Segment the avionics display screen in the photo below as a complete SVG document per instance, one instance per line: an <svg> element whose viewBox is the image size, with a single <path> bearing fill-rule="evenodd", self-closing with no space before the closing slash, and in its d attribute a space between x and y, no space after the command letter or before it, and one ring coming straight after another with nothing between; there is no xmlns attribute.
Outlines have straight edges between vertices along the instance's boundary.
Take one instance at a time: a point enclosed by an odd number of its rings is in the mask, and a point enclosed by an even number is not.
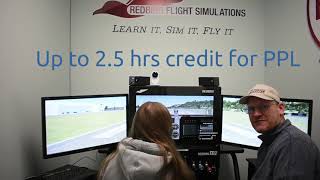
<svg viewBox="0 0 320 180"><path fill-rule="evenodd" d="M94 149L116 143L126 137L127 133L126 127L127 115L128 97L125 95L106 95L84 96L48 97L42 98L42 113L44 157L46 158Z"/></svg>
<svg viewBox="0 0 320 180"><path fill-rule="evenodd" d="M184 116L213 116L213 107L214 99L213 101L214 96L203 96L197 95L195 96L183 95L136 95L136 111L144 103L150 101L154 102L158 102L166 106L170 113L172 117L172 124L173 122L172 128L173 126L172 138L176 140L180 139L179 127L181 126L180 119ZM197 135L197 128L193 125L183 125L183 135ZM211 123L211 131L213 131L213 126Z"/></svg>
<svg viewBox="0 0 320 180"><path fill-rule="evenodd" d="M239 103L241 96L223 95L223 102L222 125L222 141L225 142L239 145L250 148L256 149L260 146L262 142L258 137L260 134L255 131L250 122L249 116L244 109L246 106ZM285 119L290 119L291 123L307 134L311 135L312 106L312 100L282 98L281 100L285 105Z"/></svg>

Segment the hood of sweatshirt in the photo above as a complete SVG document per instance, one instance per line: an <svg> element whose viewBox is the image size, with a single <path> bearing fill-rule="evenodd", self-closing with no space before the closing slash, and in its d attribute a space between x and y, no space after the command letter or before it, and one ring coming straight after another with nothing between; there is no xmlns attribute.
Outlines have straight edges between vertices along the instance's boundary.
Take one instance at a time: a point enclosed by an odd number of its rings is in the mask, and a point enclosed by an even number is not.
<svg viewBox="0 0 320 180"><path fill-rule="evenodd" d="M126 138L119 143L117 160L122 170L124 176L128 179L134 180L139 179L148 180L157 179L155 176L163 166L163 156L158 145L154 143L147 142L130 138ZM171 161L172 157L168 152L167 159L168 163Z"/></svg>

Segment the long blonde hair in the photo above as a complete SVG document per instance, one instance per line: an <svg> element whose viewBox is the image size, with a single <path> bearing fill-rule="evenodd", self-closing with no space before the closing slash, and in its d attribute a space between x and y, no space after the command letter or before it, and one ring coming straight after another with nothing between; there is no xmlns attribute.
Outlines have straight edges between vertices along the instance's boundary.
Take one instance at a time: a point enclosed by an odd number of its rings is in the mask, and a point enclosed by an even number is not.
<svg viewBox="0 0 320 180"><path fill-rule="evenodd" d="M157 102L146 102L139 108L134 117L132 125L130 131L129 136L135 139L139 139L141 140L158 144L162 153L164 158L163 162L164 162L163 166L159 173L161 179L170 179L191 180L195 179L193 172L191 171L182 158L179 152L177 152L175 144L171 137L172 121L171 116L169 112L165 106ZM102 164L102 168L99 173L99 177L102 178L103 172L106 168L111 159L114 157L117 152L114 152L108 156ZM172 157L171 161L168 164L168 153L170 153Z"/></svg>

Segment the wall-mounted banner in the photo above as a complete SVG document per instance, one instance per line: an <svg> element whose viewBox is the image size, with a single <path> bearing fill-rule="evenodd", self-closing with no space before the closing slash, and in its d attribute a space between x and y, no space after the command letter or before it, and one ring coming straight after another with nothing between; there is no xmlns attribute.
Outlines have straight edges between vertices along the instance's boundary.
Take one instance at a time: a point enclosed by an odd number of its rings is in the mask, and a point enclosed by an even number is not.
<svg viewBox="0 0 320 180"><path fill-rule="evenodd" d="M135 67L141 67L145 68L152 67L163 67L176 68L181 67L192 68L196 67L207 68L238 67L244 68L245 67L253 67L262 62L265 67L277 65L278 67L282 66L299 67L301 65L295 62L294 53L293 51L278 50L279 51L266 50L261 54L247 54L235 49L231 49L226 55L222 52L206 49L197 54L183 53L172 53L165 55L157 53L152 53L145 54L133 49L128 52L121 50L112 52L108 52L101 50L97 51L93 57L87 54L78 54L70 52L68 57L63 57L63 55L51 52L47 50L46 52L37 51L37 65L41 67L49 68L53 70L57 70L61 68L65 60L71 68L84 68L90 66L95 66L98 68L119 68L124 66ZM125 55L129 54L129 56Z"/></svg>
<svg viewBox="0 0 320 180"><path fill-rule="evenodd" d="M214 6L210 7L203 7L196 5L184 5L182 0L129 0L128 2L124 3L120 1L109 1L104 2L103 6L97 9L93 13L93 15L99 15L104 14L111 15L123 18L138 18L144 16L187 16L183 18L187 20L189 16L203 16L230 17L239 17L246 18L246 9L242 8L234 8L218 7ZM179 25L176 24L172 25L165 25L149 26L144 24L126 25L122 23L120 24L113 24L111 32L116 33L138 33L161 34L181 34L194 35L213 35L217 36L222 35L231 35L235 30L233 27L219 26L218 25L212 26L205 25L200 27L194 26L187 26L182 23Z"/></svg>
<svg viewBox="0 0 320 180"><path fill-rule="evenodd" d="M206 7L184 6L179 6L183 0L129 0L128 2L124 3L117 1L108 1L100 8L94 11L93 14L109 14L120 17L127 18L135 18L147 15L179 15L177 16L186 15L192 15L213 16L238 16L245 17L246 13L245 9L225 8ZM175 4L180 3L177 5Z"/></svg>
<svg viewBox="0 0 320 180"><path fill-rule="evenodd" d="M238 0L132 0L73 0L71 6L71 52L61 52L51 49L36 49L35 54L35 61L39 67L56 70L67 64L73 69L86 69L86 72L92 72L98 69L127 69L131 67L133 71L138 68L160 68L165 71L171 71L180 68L199 68L208 72L224 68L231 68L235 70L242 68L254 68L259 71L266 67L278 67L283 66L295 68L301 66L295 50L289 47L284 47L273 49L265 49L264 39L265 21L264 9L261 5L263 1Z"/></svg>
<svg viewBox="0 0 320 180"><path fill-rule="evenodd" d="M313 38L318 47L320 48L320 0L308 0L307 3L307 12L308 24L310 31L311 35Z"/></svg>

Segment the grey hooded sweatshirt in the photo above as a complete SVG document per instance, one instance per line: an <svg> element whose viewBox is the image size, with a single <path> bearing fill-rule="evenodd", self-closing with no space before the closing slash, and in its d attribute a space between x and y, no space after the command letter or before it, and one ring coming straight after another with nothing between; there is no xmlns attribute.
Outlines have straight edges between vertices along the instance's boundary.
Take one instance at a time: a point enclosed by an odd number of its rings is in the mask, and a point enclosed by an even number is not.
<svg viewBox="0 0 320 180"><path fill-rule="evenodd" d="M157 174L163 165L163 157L161 154L159 146L156 144L130 138L126 138L119 143L118 148L118 152L114 157L109 163L103 175L103 180L158 180L159 178ZM168 155L168 162L170 162L172 158L169 152Z"/></svg>

